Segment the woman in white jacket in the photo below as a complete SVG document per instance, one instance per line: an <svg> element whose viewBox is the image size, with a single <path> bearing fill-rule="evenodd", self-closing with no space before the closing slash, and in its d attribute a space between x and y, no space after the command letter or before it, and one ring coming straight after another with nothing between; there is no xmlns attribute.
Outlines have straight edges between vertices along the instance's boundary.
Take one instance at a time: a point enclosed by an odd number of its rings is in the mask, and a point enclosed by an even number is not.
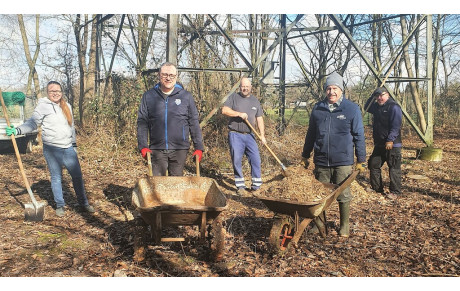
<svg viewBox="0 0 460 291"><path fill-rule="evenodd" d="M83 179L81 169L76 150L76 138L73 118L70 104L64 101L61 84L55 81L50 81L47 85L47 92L48 98L40 98L32 116L25 123L17 128L13 126L5 128L7 135L15 134L13 135L25 134L34 130L40 125L42 129L43 153L50 171L52 192L56 203L56 215L61 216L65 215L65 203L62 188L62 167L64 166L72 177L73 186L77 197L78 202L83 211L94 213L95 210L88 202L85 192Z"/></svg>

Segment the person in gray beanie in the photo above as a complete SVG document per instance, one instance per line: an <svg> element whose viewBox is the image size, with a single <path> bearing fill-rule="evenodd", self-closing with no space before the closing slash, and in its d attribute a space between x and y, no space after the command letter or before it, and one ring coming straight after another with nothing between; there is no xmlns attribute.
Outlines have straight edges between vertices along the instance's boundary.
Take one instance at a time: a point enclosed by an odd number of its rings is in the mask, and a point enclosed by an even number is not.
<svg viewBox="0 0 460 291"><path fill-rule="evenodd" d="M343 93L344 89L343 82L343 77L339 74L336 72L334 72L328 76L325 83L324 88L325 91L329 86L335 86L340 88Z"/></svg>
<svg viewBox="0 0 460 291"><path fill-rule="evenodd" d="M360 108L357 104L343 97L344 88L342 76L335 71L327 77L324 88L326 96L325 99L315 104L311 113L309 123L302 154L302 163L306 169L309 165L309 158L314 148L314 156L313 161L315 165L314 174L316 179L324 183L328 183L339 184L353 172L354 156L356 156L356 169L361 172L365 172L366 162L366 152L364 130ZM338 197L340 216L340 226L339 235L345 237L349 237L349 208L352 197L349 186ZM317 223L321 226L322 222L317 218Z"/></svg>

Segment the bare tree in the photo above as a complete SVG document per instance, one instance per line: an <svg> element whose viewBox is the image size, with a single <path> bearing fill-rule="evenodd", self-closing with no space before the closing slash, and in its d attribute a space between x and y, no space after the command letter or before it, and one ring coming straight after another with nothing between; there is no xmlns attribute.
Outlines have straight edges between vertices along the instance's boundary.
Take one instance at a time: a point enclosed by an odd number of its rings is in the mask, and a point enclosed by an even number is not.
<svg viewBox="0 0 460 291"><path fill-rule="evenodd" d="M84 114L84 101L93 97L94 97L95 90L96 54L96 19L95 14L90 22L88 19L88 15L84 15L84 22L82 23L80 14L76 14L76 18L73 22L74 33L76 41L80 77L79 108L79 117L80 125L83 126ZM89 60L88 66L86 63L86 53L88 46L88 42L90 43ZM89 34L89 25L91 22L91 37Z"/></svg>
<svg viewBox="0 0 460 291"><path fill-rule="evenodd" d="M420 97L417 86L415 81L411 81L409 84L413 100L419 119L419 123L422 133L425 133L427 125L422 105ZM413 78L415 77L410 57L408 47L406 46L403 51L403 57L406 68L407 73L409 78ZM402 38L407 40L408 32L406 18L404 15L400 17L402 32Z"/></svg>
<svg viewBox="0 0 460 291"><path fill-rule="evenodd" d="M39 25L40 20L40 16L36 15L35 19L36 23L35 28L35 45L36 47L33 58L31 55L27 33L25 27L23 16L21 13L17 15L22 38L24 48L24 52L26 57L29 70L26 94L30 95L32 92L32 79L34 84L34 92L37 97L41 97L39 81L38 72L37 74L36 67L37 60L40 50Z"/></svg>

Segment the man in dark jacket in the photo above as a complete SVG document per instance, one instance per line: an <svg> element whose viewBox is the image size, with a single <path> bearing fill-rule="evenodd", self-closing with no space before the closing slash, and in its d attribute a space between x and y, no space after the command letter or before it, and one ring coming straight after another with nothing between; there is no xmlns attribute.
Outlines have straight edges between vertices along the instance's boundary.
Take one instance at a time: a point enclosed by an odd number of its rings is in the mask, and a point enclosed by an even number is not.
<svg viewBox="0 0 460 291"><path fill-rule="evenodd" d="M365 171L366 150L365 146L364 129L360 109L358 105L343 97L343 79L336 71L327 77L325 85L326 97L323 101L316 103L311 114L302 154L302 162L307 169L311 153L314 149L315 178L321 182L339 184L344 180L352 173L354 161L354 152L357 159L356 170ZM340 228L339 232L340 236L349 237L349 207L352 197L349 187L338 196L340 215Z"/></svg>
<svg viewBox="0 0 460 291"><path fill-rule="evenodd" d="M177 73L177 69L175 65L171 63L165 63L160 67L159 74L160 82L143 95L138 111L137 130L138 147L144 159L149 151L152 155L153 176L165 176L167 171L170 176L182 176L187 154L190 147L189 134L190 134L195 150L193 154L200 162L202 157L202 153L204 149L201 129L199 125L199 115L192 95L176 83Z"/></svg>
<svg viewBox="0 0 460 291"><path fill-rule="evenodd" d="M386 195L390 199L396 199L401 193L401 156L402 142L401 137L402 111L400 107L395 101L391 99L387 90L385 87L378 87L367 101L365 107L369 113L373 114L373 134L374 148L372 154L369 159L368 163L370 171L370 181L372 189L380 193L384 192L381 173L381 168L386 161L389 168L390 184L389 188L390 192Z"/></svg>

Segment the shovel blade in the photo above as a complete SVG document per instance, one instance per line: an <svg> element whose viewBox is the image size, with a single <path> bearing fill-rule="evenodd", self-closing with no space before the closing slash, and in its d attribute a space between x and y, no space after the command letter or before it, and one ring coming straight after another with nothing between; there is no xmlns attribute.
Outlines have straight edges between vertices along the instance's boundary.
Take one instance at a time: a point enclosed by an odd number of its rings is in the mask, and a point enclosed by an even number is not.
<svg viewBox="0 0 460 291"><path fill-rule="evenodd" d="M31 203L26 203L28 204L24 204L25 208L25 220L28 221L43 221L46 203L37 203L36 208L33 203L32 205Z"/></svg>

